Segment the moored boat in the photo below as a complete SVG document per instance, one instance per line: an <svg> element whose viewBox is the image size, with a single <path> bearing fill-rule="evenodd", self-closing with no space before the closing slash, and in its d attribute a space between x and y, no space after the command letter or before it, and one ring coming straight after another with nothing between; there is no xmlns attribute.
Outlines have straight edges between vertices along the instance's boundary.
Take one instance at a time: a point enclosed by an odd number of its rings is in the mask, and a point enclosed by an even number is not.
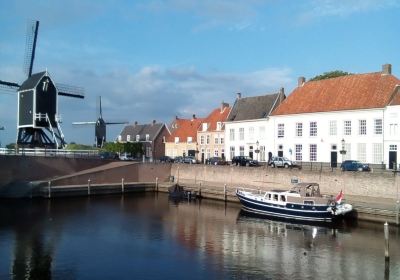
<svg viewBox="0 0 400 280"><path fill-rule="evenodd" d="M343 194L342 190L336 197L330 196L324 196L320 194L319 184L315 183L298 183L290 191L278 190L273 190L262 193L255 193L248 191L237 189L236 193L243 207L243 210L263 215L289 219L315 221L320 221L329 222L336 218L340 217L347 213L352 211L352 205L346 203L342 203Z"/></svg>

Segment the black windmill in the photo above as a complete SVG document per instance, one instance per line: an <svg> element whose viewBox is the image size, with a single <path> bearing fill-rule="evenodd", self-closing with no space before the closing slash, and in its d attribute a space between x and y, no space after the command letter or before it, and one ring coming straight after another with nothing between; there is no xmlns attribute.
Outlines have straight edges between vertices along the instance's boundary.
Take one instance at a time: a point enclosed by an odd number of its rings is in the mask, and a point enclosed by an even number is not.
<svg viewBox="0 0 400 280"><path fill-rule="evenodd" d="M33 65L39 26L39 21L34 21L28 25L28 29L26 41L26 49L24 65L24 71L27 76L27 78L21 85L17 83L4 81L0 80L0 88L8 90L16 90L18 94L17 133L17 145L20 147L64 148L65 144L64 136L60 128L61 119L58 113L58 95L77 98L84 98L84 92L82 88L59 84L55 84L47 71L32 74Z"/></svg>
<svg viewBox="0 0 400 280"><path fill-rule="evenodd" d="M101 95L99 98L99 115L96 121L77 122L73 122L74 125L95 125L95 145L100 148L103 147L104 143L106 142L106 126L108 125L123 124L128 124L128 122L127 121L115 122L106 122L103 118L102 114Z"/></svg>

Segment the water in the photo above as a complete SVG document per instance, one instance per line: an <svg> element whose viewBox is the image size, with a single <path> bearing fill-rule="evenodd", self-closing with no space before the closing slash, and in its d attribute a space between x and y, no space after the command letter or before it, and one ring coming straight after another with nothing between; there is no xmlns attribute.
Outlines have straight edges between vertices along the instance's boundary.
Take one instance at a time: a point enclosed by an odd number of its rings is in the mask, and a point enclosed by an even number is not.
<svg viewBox="0 0 400 280"><path fill-rule="evenodd" d="M164 194L147 193L121 196L40 200L0 200L0 279L319 279L400 279L400 233L398 228L391 227L390 238L390 262L385 269L384 253L383 224L362 223L354 224L344 223L333 228L310 225L300 225L249 217L241 214L240 205L208 200L174 203Z"/></svg>

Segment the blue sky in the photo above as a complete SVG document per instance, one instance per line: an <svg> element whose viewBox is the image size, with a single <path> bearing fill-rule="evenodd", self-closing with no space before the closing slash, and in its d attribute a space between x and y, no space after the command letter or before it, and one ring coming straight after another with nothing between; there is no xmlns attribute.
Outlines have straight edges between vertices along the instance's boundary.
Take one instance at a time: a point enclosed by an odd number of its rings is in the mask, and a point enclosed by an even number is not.
<svg viewBox="0 0 400 280"><path fill-rule="evenodd" d="M101 94L103 101L103 117L108 121L124 121L146 123L155 120L168 123L177 115L181 117L204 116L223 101L233 104L237 92L241 92L243 96L252 96L275 92L284 87L287 95L293 90L300 75L308 79L327 71L340 70L356 73L379 72L382 64L391 63L394 75L400 78L399 25L400 0L207 0L199 1L191 0L103 1L79 0L61 1L57 0L15 1L0 0L0 79L21 83L25 77L22 70L24 56L26 27L28 20L40 20L40 27L34 69L34 73L47 69L55 82L85 87L86 96L83 100L59 97L59 111L63 119L62 128L68 142L92 144L94 137L94 127L73 127L73 121L91 121L96 119L96 101ZM0 131L0 141L3 145L16 141L16 94L0 92L0 126L5 126L5 130ZM107 127L107 138L112 141L123 128L117 125Z"/></svg>

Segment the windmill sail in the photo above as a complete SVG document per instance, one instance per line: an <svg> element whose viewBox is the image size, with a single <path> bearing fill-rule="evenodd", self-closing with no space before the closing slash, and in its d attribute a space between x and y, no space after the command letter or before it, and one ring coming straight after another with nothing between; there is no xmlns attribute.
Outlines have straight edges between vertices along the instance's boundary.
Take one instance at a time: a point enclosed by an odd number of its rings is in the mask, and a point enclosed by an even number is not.
<svg viewBox="0 0 400 280"><path fill-rule="evenodd" d="M84 90L82 87L74 86L63 84L57 83L56 86L58 90L58 95L64 96L77 98L81 98L83 99L85 95L84 94Z"/></svg>
<svg viewBox="0 0 400 280"><path fill-rule="evenodd" d="M28 78L32 75L33 63L34 62L36 45L39 26L39 21L33 21L29 24L28 25L27 29L26 42L25 51L24 68L24 72L27 76Z"/></svg>

